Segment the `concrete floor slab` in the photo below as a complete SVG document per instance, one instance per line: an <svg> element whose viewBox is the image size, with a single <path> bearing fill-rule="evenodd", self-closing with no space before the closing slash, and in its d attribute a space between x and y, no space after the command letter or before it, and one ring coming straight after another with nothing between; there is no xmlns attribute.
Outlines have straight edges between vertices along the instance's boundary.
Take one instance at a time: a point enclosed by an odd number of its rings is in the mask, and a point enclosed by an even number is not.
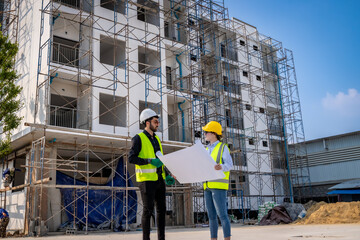
<svg viewBox="0 0 360 240"><path fill-rule="evenodd" d="M299 240L303 239L312 240L336 239L341 240L360 240L360 224L339 224L335 225L287 225L265 226L252 226L232 225L232 239L236 240ZM43 240L71 240L93 240L97 239L102 240L142 240L142 231L132 231L134 232L106 233L91 233L87 235L68 235L48 236L40 238ZM210 239L209 228L181 228L177 229L166 229L166 240L195 240ZM156 240L157 238L156 231L152 231L151 235L151 239ZM219 229L219 240L223 239L221 229ZM39 238L28 237L27 239L35 239L39 240Z"/></svg>

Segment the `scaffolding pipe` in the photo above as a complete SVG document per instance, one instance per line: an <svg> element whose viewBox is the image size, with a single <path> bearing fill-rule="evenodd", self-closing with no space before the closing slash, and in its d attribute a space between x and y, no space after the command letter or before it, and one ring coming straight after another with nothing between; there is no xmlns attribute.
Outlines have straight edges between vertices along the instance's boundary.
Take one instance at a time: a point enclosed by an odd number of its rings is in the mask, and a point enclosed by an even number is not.
<svg viewBox="0 0 360 240"><path fill-rule="evenodd" d="M180 29L180 25L179 21L177 21L177 29L178 37L178 41L181 41ZM174 16L177 18L175 19L179 20L179 16L177 15L176 11L178 11L182 8L180 7L178 7L174 12Z"/></svg>
<svg viewBox="0 0 360 240"><path fill-rule="evenodd" d="M27 187L35 185L45 184L52 180L52 178L50 177L42 179L41 179L33 182L32 184L28 183L27 184L23 184L13 187L5 187L4 189L0 189L0 192L12 191Z"/></svg>
<svg viewBox="0 0 360 240"><path fill-rule="evenodd" d="M278 66L278 62L276 62L276 72L278 87L280 104L281 114L282 126L283 124L282 128L284 136L284 141L285 155L287 168L288 174L289 187L290 195L290 200L292 204L294 202L293 195L292 186L290 169L288 155L287 141L287 137L285 129L285 125L283 107L282 100L281 89L279 73Z"/></svg>

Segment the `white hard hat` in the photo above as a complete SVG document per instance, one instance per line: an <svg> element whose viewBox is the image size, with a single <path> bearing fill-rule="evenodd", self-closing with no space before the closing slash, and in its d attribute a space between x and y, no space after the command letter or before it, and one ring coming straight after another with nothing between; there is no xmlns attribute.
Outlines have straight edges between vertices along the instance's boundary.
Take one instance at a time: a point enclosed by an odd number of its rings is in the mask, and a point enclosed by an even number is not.
<svg viewBox="0 0 360 240"><path fill-rule="evenodd" d="M148 109L145 109L141 112L140 117L140 123L144 123L147 119L149 119L153 117L159 117L157 113L151 109L150 108L146 108Z"/></svg>

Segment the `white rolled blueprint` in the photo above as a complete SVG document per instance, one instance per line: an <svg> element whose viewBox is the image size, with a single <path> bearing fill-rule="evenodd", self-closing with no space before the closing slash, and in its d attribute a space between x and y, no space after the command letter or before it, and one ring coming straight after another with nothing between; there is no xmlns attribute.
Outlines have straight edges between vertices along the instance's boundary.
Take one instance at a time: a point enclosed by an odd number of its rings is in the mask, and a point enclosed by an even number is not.
<svg viewBox="0 0 360 240"><path fill-rule="evenodd" d="M224 178L225 176L222 170L215 170L214 167L216 163L208 153L202 144L199 142L192 146L163 156L158 156L159 158L177 179L181 184L190 183L194 183L207 181Z"/></svg>

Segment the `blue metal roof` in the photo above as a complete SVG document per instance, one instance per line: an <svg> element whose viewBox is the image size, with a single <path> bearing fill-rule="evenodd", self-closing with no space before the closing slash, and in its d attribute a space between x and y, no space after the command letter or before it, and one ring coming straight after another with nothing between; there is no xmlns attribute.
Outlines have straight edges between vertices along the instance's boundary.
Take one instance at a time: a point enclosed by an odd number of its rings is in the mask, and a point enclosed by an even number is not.
<svg viewBox="0 0 360 240"><path fill-rule="evenodd" d="M326 193L329 195L335 194L340 195L347 195L360 194L360 189L355 189L351 190L334 190L330 192Z"/></svg>
<svg viewBox="0 0 360 240"><path fill-rule="evenodd" d="M329 188L330 189L351 189L360 188L360 179L355 179L357 180L352 180L341 183Z"/></svg>

